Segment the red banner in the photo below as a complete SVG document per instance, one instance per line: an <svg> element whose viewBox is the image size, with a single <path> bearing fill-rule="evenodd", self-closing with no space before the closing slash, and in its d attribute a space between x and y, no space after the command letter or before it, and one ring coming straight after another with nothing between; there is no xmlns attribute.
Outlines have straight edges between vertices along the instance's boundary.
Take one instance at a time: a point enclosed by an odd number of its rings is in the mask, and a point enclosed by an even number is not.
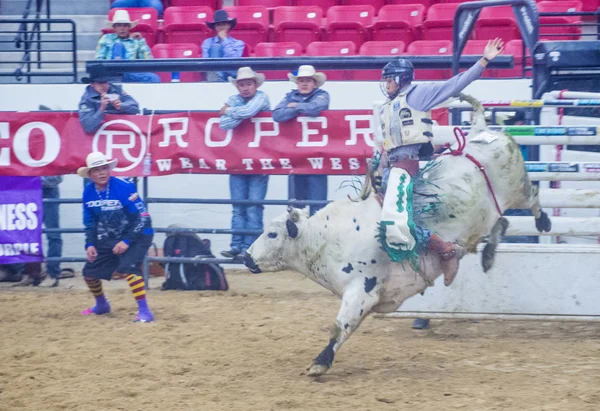
<svg viewBox="0 0 600 411"><path fill-rule="evenodd" d="M245 121L234 129L227 132L220 129L218 115L214 112L202 112L156 115L106 116L102 126L93 134L85 134L76 113L32 112L28 113L0 113L0 175L33 176L70 174L85 164L85 158L91 151L101 151L109 157L119 159L115 174L125 176L164 175L180 173L235 174L356 174L365 172L366 161L372 154L371 112L367 110L347 110L343 111L324 111L320 117L300 117L284 123L277 123L266 113Z"/></svg>

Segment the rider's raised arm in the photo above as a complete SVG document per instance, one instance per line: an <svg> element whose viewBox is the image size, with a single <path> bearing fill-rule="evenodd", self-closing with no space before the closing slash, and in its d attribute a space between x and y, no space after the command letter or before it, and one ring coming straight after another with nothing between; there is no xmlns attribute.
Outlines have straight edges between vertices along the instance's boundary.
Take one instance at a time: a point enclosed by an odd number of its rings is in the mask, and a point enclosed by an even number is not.
<svg viewBox="0 0 600 411"><path fill-rule="evenodd" d="M482 58L477 62L467 71L459 74L442 83L436 83L418 84L411 90L407 97L408 104L416 109L423 111L428 111L444 102L448 99L456 96L471 83L480 78L489 61L496 57L502 51L503 43L499 38L488 42Z"/></svg>

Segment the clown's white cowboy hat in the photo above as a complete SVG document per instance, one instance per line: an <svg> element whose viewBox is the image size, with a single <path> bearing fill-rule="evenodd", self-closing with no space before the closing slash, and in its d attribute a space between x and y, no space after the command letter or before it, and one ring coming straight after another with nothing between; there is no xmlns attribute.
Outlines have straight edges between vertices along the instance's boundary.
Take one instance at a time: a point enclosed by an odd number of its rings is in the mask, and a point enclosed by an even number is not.
<svg viewBox="0 0 600 411"><path fill-rule="evenodd" d="M240 67L237 72L236 78L228 77L229 82L235 85L237 81L248 79L253 79L257 82L257 87L260 87L264 83L265 79L265 75L261 73L254 72L250 67Z"/></svg>
<svg viewBox="0 0 600 411"><path fill-rule="evenodd" d="M130 24L132 28L136 26L138 21L131 21L130 15L129 14L127 10L117 9L114 14L112 19L113 20L108 22L108 26L109 28L113 28L114 24Z"/></svg>
<svg viewBox="0 0 600 411"><path fill-rule="evenodd" d="M91 152L86 158L86 167L80 167L77 171L77 173L80 177L89 178L89 171L94 168L103 166L108 165L111 170L115 168L117 164L118 159L108 160L104 154L100 152Z"/></svg>
<svg viewBox="0 0 600 411"><path fill-rule="evenodd" d="M316 83L317 88L322 86L326 81L326 75L321 72L316 72L315 68L311 65L300 65L296 76L292 73L288 73L288 77L291 82L297 83L297 79L303 77L309 77L314 79Z"/></svg>

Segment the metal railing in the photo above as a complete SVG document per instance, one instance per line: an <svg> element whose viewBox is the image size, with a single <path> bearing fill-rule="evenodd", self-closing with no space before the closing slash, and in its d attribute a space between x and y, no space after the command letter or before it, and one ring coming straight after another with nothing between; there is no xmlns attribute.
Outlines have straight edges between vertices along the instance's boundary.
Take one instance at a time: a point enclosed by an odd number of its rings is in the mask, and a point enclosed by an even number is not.
<svg viewBox="0 0 600 411"><path fill-rule="evenodd" d="M33 0L28 0L21 19L0 19L0 25L19 25L13 30L2 30L1 34L15 34L14 38L10 40L0 39L0 45L5 44L14 44L15 49L5 49L0 51L0 76L7 77L15 77L18 82L25 78L30 84L32 77L71 77L73 82L77 82L77 54L76 25L74 21L69 19L51 19L50 14L50 0L35 0L35 10ZM67 53L70 57L66 59L54 59L50 58L44 59L44 53L52 53ZM22 54L21 58L11 58L15 54ZM48 69L48 65L53 65L59 69ZM46 9L45 18L43 17L42 8ZM9 65L9 69L2 67ZM34 17L29 17L34 13ZM59 47L66 44L67 46ZM12 69L15 64L16 68Z"/></svg>

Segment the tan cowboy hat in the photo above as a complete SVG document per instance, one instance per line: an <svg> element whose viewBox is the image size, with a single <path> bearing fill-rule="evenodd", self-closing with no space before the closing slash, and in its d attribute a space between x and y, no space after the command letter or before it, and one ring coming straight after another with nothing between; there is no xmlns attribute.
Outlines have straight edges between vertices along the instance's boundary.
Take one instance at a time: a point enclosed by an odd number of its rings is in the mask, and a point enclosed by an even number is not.
<svg viewBox="0 0 600 411"><path fill-rule="evenodd" d="M257 82L257 87L260 87L264 83L265 79L265 75L261 73L254 72L250 67L242 67L238 69L236 78L228 77L229 82L234 85L236 85L237 81L242 80L249 79L253 79Z"/></svg>
<svg viewBox="0 0 600 411"><path fill-rule="evenodd" d="M292 73L288 73L288 77L291 82L297 83L297 79L303 77L309 77L314 79L316 83L317 88L322 86L326 81L326 75L321 72L316 72L315 68L311 65L303 65L298 68L297 75L295 75Z"/></svg>
<svg viewBox="0 0 600 411"><path fill-rule="evenodd" d="M88 178L90 169L103 166L108 165L111 170L115 168L117 164L117 159L108 160L104 154L100 152L91 152L86 158L86 167L81 167L77 170L77 174L81 177Z"/></svg>
<svg viewBox="0 0 600 411"><path fill-rule="evenodd" d="M112 21L108 21L108 26L109 28L113 28L114 24L130 24L132 28L136 26L138 21L131 21L130 15L129 14L127 10L125 10L117 9L114 14L113 17Z"/></svg>

